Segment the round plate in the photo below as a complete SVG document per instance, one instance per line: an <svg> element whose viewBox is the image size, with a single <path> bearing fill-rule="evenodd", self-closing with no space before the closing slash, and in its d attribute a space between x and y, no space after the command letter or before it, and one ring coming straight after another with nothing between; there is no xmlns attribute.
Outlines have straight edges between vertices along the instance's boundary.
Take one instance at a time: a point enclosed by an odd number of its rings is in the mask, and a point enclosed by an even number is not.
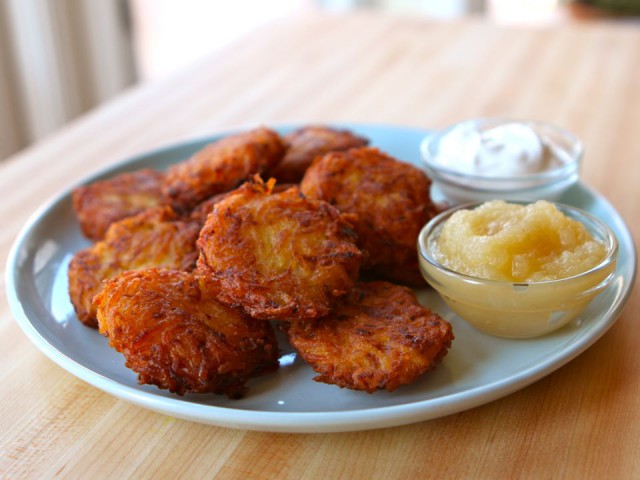
<svg viewBox="0 0 640 480"><path fill-rule="evenodd" d="M7 293L12 311L20 326L33 343L53 361L79 378L111 394L141 406L179 418L233 428L286 432L328 432L361 430L394 426L435 418L481 405L521 389L565 364L589 347L615 322L631 292L636 270L636 256L631 235L619 215L605 199L578 183L564 195L561 202L583 208L607 222L617 234L620 249L616 277L611 286L591 303L577 322L545 337L529 340L511 340L492 337L479 332L455 316L431 289L417 291L421 303L451 321L456 338L444 361L414 384L402 387L391 393L382 391L372 394L348 390L312 381L314 374L281 337L281 367L277 373L250 381L250 392L244 399L236 400L209 394L180 397L148 385L138 385L136 375L125 367L123 356L109 347L106 339L95 330L83 326L76 318L68 297L67 266L74 253L90 244L81 234L71 206L71 188L36 211L20 233L10 253L6 274ZM372 144L400 159L419 165L419 143L428 131L381 125L341 125L369 138ZM224 135L169 147L127 160L92 177L87 182L144 167L164 168L188 157L207 143ZM278 128L283 134L295 127Z"/></svg>

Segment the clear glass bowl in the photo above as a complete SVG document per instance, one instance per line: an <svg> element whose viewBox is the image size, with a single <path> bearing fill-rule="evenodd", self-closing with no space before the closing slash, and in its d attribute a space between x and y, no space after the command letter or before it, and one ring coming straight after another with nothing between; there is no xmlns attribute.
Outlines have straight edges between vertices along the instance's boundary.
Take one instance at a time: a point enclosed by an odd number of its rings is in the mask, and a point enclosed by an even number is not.
<svg viewBox="0 0 640 480"><path fill-rule="evenodd" d="M570 132L546 123L532 121L495 118L483 118L464 121L425 137L420 146L424 168L434 183L435 196L453 205L475 201L484 201L496 199L528 201L543 199L557 201L564 192L579 179L579 168L583 154L582 142ZM483 134L497 127L514 124L530 128L544 144L549 145L563 160L557 165L545 170L531 173L511 175L484 173L474 173L453 167L446 162L441 161L443 140L448 136L462 132L475 132Z"/></svg>
<svg viewBox="0 0 640 480"><path fill-rule="evenodd" d="M544 335L565 326L577 317L598 293L602 292L610 283L614 276L618 249L618 243L612 230L603 222L586 212L571 206L556 204L557 208L567 216L582 223L594 238L606 246L606 257L596 266L581 274L559 280L523 283L490 280L469 276L450 270L435 260L432 252L443 225L451 215L462 208L471 209L477 207L480 203L455 206L433 218L420 232L418 240L419 257L422 274L427 281L440 295L454 313L483 332L502 337L517 338L526 338Z"/></svg>

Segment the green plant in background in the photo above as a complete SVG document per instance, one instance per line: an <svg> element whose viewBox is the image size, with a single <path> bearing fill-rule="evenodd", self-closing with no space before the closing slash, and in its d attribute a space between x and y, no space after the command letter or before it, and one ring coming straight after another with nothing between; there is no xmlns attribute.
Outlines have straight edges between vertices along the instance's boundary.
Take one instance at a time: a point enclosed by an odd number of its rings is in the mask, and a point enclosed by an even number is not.
<svg viewBox="0 0 640 480"><path fill-rule="evenodd" d="M580 0L579 3L589 5L612 13L630 15L640 15L640 0Z"/></svg>

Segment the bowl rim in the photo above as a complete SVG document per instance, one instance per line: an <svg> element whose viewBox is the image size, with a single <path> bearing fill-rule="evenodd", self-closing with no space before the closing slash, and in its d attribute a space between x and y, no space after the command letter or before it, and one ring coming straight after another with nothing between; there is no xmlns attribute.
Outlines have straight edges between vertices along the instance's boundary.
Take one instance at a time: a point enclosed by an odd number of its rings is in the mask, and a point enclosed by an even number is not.
<svg viewBox="0 0 640 480"><path fill-rule="evenodd" d="M564 214L570 213L573 220L580 221L591 233L592 229L578 218L574 218L573 215L587 219L591 224L595 225L605 239L606 255L599 263L587 270L571 276L557 279L528 282L518 282L490 279L469 275L450 269L434 259L427 247L433 233L439 230L446 219L458 211L468 209L474 209L489 202L485 201L469 202L454 206L443 211L431 219L420 231L417 239L419 257L431 265L437 270L451 277L457 277L469 284L501 286L524 287L535 286L541 288L559 285L583 278L603 270L616 261L619 247L617 238L611 227L604 221L592 214L580 208L565 204L546 200L526 201L495 199L510 204L528 205L543 201L552 204Z"/></svg>
<svg viewBox="0 0 640 480"><path fill-rule="evenodd" d="M546 182L535 186L526 188L532 189L541 188L560 181L572 175L579 170L584 154L584 144L577 135L566 129L551 123L529 119L521 119L514 117L480 117L460 121L442 129L425 136L420 143L420 151L423 165L434 179L439 181L447 176L457 181L464 180L468 181L479 180L486 182L493 182L497 184L525 182ZM520 175L501 176L469 173L437 163L432 151L432 147L453 130L461 125L474 124L495 124L495 126L514 123L530 126L536 133L541 129L550 130L567 139L572 145L572 150L567 152L570 157L570 161L564 162L560 165L543 171ZM515 185L509 188L484 189L473 185L473 190L500 190L504 191L521 189L521 186ZM456 183L448 180L451 185Z"/></svg>

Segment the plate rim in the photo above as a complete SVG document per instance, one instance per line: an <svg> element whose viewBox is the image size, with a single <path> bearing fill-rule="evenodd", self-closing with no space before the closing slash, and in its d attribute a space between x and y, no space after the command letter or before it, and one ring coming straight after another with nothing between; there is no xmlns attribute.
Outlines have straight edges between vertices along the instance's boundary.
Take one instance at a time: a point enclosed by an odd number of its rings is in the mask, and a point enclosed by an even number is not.
<svg viewBox="0 0 640 480"><path fill-rule="evenodd" d="M67 186L36 209L19 232L10 249L5 270L5 290L12 315L29 340L54 363L89 384L116 397L150 410L183 419L222 427L247 430L295 433L319 433L357 431L398 426L432 419L467 410L496 400L532 384L566 364L585 351L606 333L620 316L632 292L637 272L637 255L632 236L625 222L608 200L591 188L581 183L580 187L610 211L615 213L616 234L624 233L624 238L618 241L629 248L626 252L633 261L628 281L624 290L606 310L606 321L600 323L587 335L581 336L546 359L501 379L469 389L444 396L396 405L389 405L351 410L329 411L285 412L244 409L194 403L180 398L165 397L128 386L94 371L57 349L41 334L23 309L16 283L18 258L29 235L46 213L68 198L75 186L90 182L131 165L170 151L202 144L244 129L219 131L206 137L192 139L164 146L134 155L96 170L75 184ZM372 129L406 131L428 135L432 130L413 127L372 123L347 123L331 122L324 125L355 130ZM307 124L275 124L271 127L279 131L290 130Z"/></svg>

